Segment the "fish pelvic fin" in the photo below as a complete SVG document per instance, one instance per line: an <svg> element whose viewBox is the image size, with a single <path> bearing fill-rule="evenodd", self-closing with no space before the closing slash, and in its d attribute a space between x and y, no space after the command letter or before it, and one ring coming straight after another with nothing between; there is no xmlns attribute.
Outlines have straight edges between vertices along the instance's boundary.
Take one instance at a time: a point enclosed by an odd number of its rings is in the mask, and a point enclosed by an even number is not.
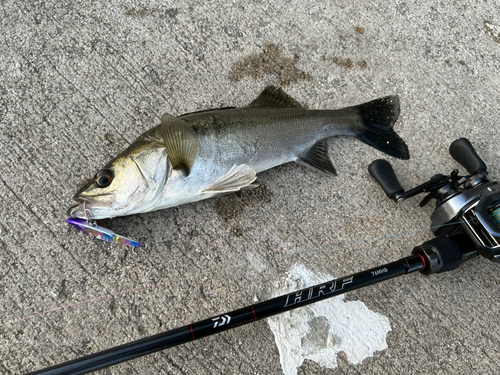
<svg viewBox="0 0 500 375"><path fill-rule="evenodd" d="M247 164L242 164L238 166L234 165L227 174L218 179L215 183L208 188L202 191L202 193L221 193L234 192L239 190L243 188L254 187L251 182L254 182L256 178L256 172L249 167Z"/></svg>
<svg viewBox="0 0 500 375"><path fill-rule="evenodd" d="M298 102L287 94L281 89L274 86L267 86L262 92L255 100L251 102L248 106L269 106L283 108L292 108L303 109L304 107Z"/></svg>
<svg viewBox="0 0 500 375"><path fill-rule="evenodd" d="M318 141L314 146L296 160L297 163L308 167L314 170L329 176L336 176L336 171L329 157L328 152L328 146L327 142L323 141Z"/></svg>
<svg viewBox="0 0 500 375"><path fill-rule="evenodd" d="M351 108L357 110L361 116L364 129L356 137L366 143L387 154L394 157L405 160L409 159L409 151L407 145L393 129L394 124L399 116L400 108L399 98L396 96L387 96Z"/></svg>
<svg viewBox="0 0 500 375"><path fill-rule="evenodd" d="M164 145L173 169L183 169L188 176L197 157L199 149L199 141L196 132L186 123L181 119L172 116L168 114L164 114L161 119L161 123L160 127Z"/></svg>

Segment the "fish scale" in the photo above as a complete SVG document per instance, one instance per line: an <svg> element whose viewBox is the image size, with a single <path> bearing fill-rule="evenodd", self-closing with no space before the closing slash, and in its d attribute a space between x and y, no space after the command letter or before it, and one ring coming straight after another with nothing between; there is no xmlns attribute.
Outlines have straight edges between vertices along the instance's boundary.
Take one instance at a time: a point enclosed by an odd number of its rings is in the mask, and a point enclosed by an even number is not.
<svg viewBox="0 0 500 375"><path fill-rule="evenodd" d="M343 113L336 111L314 111L291 108L275 108L271 107L257 108L250 107L238 109L228 110L219 114L213 114L219 119L209 126L203 123L203 114L181 116L200 136L200 146L206 153L207 157L211 157L224 168L229 168L233 165L247 164L258 173L284 163L294 161L305 151L311 148L317 141L339 135L353 135L357 123L349 112ZM246 144L251 145L252 153L243 152ZM233 147L218 148L222 144ZM253 162L248 159L254 156Z"/></svg>

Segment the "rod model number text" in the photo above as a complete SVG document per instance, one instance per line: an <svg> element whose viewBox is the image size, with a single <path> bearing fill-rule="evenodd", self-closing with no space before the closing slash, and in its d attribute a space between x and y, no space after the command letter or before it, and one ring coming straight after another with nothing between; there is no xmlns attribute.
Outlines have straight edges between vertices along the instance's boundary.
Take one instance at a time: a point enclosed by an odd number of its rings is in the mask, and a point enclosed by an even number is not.
<svg viewBox="0 0 500 375"><path fill-rule="evenodd" d="M376 276L383 273L387 273L388 271L388 269L387 268L383 268L375 271L371 271L372 275L372 276Z"/></svg>

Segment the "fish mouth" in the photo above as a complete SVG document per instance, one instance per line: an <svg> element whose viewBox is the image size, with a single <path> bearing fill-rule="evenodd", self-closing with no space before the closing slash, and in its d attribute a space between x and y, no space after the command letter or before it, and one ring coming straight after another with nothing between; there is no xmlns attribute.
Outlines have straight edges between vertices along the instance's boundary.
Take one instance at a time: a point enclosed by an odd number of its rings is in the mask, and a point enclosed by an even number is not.
<svg viewBox="0 0 500 375"><path fill-rule="evenodd" d="M104 193L94 197L90 196L85 196L81 194L77 194L72 198L78 203L70 207L67 212L70 217L75 218L85 219L89 221L93 220L95 215L92 209L93 204L97 203L97 198L104 196L111 195L111 193Z"/></svg>
<svg viewBox="0 0 500 375"><path fill-rule="evenodd" d="M106 192L108 193L92 194L81 194L77 193L73 198L77 203L71 206L67 211L68 216L73 218L84 219L90 222L92 221L110 217L110 211L117 211L113 207L113 200L114 192ZM101 199L104 197L110 197L112 198Z"/></svg>

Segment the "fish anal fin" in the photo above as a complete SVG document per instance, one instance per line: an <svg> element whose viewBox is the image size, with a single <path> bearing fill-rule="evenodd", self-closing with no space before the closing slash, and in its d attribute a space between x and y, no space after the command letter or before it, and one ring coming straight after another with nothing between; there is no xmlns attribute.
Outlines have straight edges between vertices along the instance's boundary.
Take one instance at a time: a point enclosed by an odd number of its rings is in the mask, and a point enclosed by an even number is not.
<svg viewBox="0 0 500 375"><path fill-rule="evenodd" d="M219 193L234 192L239 190L243 188L253 187L252 183L256 180L256 172L249 167L247 164L242 164L238 166L233 166L228 173L220 178L213 184L208 188L202 191L205 193Z"/></svg>
<svg viewBox="0 0 500 375"><path fill-rule="evenodd" d="M321 173L331 176L336 176L336 171L329 157L328 152L328 144L324 141L318 141L314 146L296 160L297 163L308 167Z"/></svg>
<svg viewBox="0 0 500 375"><path fill-rule="evenodd" d="M292 108L303 109L304 107L294 99L287 94L282 90L274 86L267 86L262 92L255 100L251 102L248 106L267 106L283 108Z"/></svg>
<svg viewBox="0 0 500 375"><path fill-rule="evenodd" d="M181 119L172 116L168 114L164 114L161 119L161 132L165 149L173 169L183 169L188 176L189 174L198 154L199 148L199 142L196 132L186 123Z"/></svg>

